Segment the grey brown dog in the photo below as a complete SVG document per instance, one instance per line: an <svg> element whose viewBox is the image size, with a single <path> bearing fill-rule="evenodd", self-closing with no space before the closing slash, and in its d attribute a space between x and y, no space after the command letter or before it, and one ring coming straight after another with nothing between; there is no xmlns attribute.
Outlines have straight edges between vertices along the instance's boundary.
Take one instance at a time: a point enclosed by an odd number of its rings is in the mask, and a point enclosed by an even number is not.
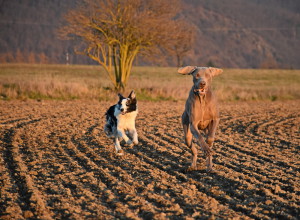
<svg viewBox="0 0 300 220"><path fill-rule="evenodd" d="M212 91L211 86L212 78L217 75L221 74L224 71L221 69L209 67L186 66L178 69L178 73L186 75L193 75L193 86L190 91L188 98L185 105L185 110L182 116L182 123L184 132L185 140L186 145L192 150L192 161L191 165L188 169L188 171L197 169L197 151L196 147L192 145L192 140L193 136L203 151L206 158L207 173L213 171L212 154L212 146L215 138L215 134L219 123L219 112L217 107L217 103ZM207 137L206 142L200 131L203 130Z"/></svg>

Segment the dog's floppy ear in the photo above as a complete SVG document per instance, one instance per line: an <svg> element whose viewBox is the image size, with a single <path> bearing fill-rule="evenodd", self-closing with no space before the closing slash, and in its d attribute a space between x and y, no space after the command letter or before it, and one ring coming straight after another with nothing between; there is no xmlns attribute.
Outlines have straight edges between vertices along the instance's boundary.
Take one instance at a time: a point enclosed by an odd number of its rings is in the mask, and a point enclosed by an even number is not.
<svg viewBox="0 0 300 220"><path fill-rule="evenodd" d="M178 73L185 75L188 75L193 73L197 68L197 66L185 66L187 67L182 67L178 69Z"/></svg>
<svg viewBox="0 0 300 220"><path fill-rule="evenodd" d="M223 70L218 68L209 67L208 69L212 77L219 75L223 72Z"/></svg>
<svg viewBox="0 0 300 220"><path fill-rule="evenodd" d="M133 99L137 98L136 97L134 90L132 90L129 95L128 98Z"/></svg>

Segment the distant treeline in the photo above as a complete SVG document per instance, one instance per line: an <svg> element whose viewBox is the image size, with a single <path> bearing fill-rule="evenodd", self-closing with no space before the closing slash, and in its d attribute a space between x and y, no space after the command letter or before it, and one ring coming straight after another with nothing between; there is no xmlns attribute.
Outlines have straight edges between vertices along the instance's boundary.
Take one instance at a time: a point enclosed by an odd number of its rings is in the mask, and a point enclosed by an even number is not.
<svg viewBox="0 0 300 220"><path fill-rule="evenodd" d="M41 64L95 64L97 63L84 56L75 54L73 53L66 53L61 56L54 56L50 57L44 52L39 52L41 53L30 51L22 51L18 48L15 53L11 51L4 53L0 53L0 63L20 63Z"/></svg>
<svg viewBox="0 0 300 220"><path fill-rule="evenodd" d="M46 64L50 62L49 58L47 57L45 53L41 52L43 53L36 54L33 52L22 52L19 50L17 50L16 53L10 52L0 54L0 63L30 63L34 64L39 63Z"/></svg>

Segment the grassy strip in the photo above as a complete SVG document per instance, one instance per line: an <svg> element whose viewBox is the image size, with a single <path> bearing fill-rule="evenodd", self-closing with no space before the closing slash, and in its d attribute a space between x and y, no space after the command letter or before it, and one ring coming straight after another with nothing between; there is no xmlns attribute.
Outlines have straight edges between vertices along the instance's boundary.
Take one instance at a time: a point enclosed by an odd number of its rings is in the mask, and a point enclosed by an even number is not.
<svg viewBox="0 0 300 220"><path fill-rule="evenodd" d="M98 100L116 100L115 92L111 89L111 84L103 69L99 66L59 65L5 64L0 64L0 99L4 100L23 99L44 99L67 100L79 99ZM276 70L244 69L225 69L223 74L213 79L213 87L218 96L219 100L224 101L245 100L243 101L256 100L275 100L300 99L300 70ZM173 67L134 67L125 93L126 96L133 88L138 96L139 100L157 101L162 100L185 100L192 85L192 80L190 76L183 76L177 73L177 69Z"/></svg>

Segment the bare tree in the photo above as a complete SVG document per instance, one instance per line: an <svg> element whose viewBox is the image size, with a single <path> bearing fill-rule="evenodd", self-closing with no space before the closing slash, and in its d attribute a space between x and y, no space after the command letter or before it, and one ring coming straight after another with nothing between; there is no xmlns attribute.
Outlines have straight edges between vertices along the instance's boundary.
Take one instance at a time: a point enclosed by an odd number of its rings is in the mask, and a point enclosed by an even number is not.
<svg viewBox="0 0 300 220"><path fill-rule="evenodd" d="M191 35L187 35L189 24L185 22L180 18L179 13L181 9L179 0L84 0L84 4L74 10L68 12L65 18L68 24L60 29L60 33L65 37L72 38L78 38L85 43L85 49L78 52L88 56L99 63L104 68L114 85L115 89L119 91L124 89L130 75L133 62L137 54L150 55L161 53L163 51L173 55L180 51L185 51L189 42L191 42ZM184 45L184 50L178 49Z"/></svg>
<svg viewBox="0 0 300 220"><path fill-rule="evenodd" d="M183 59L191 49L195 42L195 31L197 28L192 25L185 25L185 21L181 21L176 23L177 29L177 33L173 43L173 45L171 45L170 53L175 55L176 59L177 67L182 67L183 65Z"/></svg>

